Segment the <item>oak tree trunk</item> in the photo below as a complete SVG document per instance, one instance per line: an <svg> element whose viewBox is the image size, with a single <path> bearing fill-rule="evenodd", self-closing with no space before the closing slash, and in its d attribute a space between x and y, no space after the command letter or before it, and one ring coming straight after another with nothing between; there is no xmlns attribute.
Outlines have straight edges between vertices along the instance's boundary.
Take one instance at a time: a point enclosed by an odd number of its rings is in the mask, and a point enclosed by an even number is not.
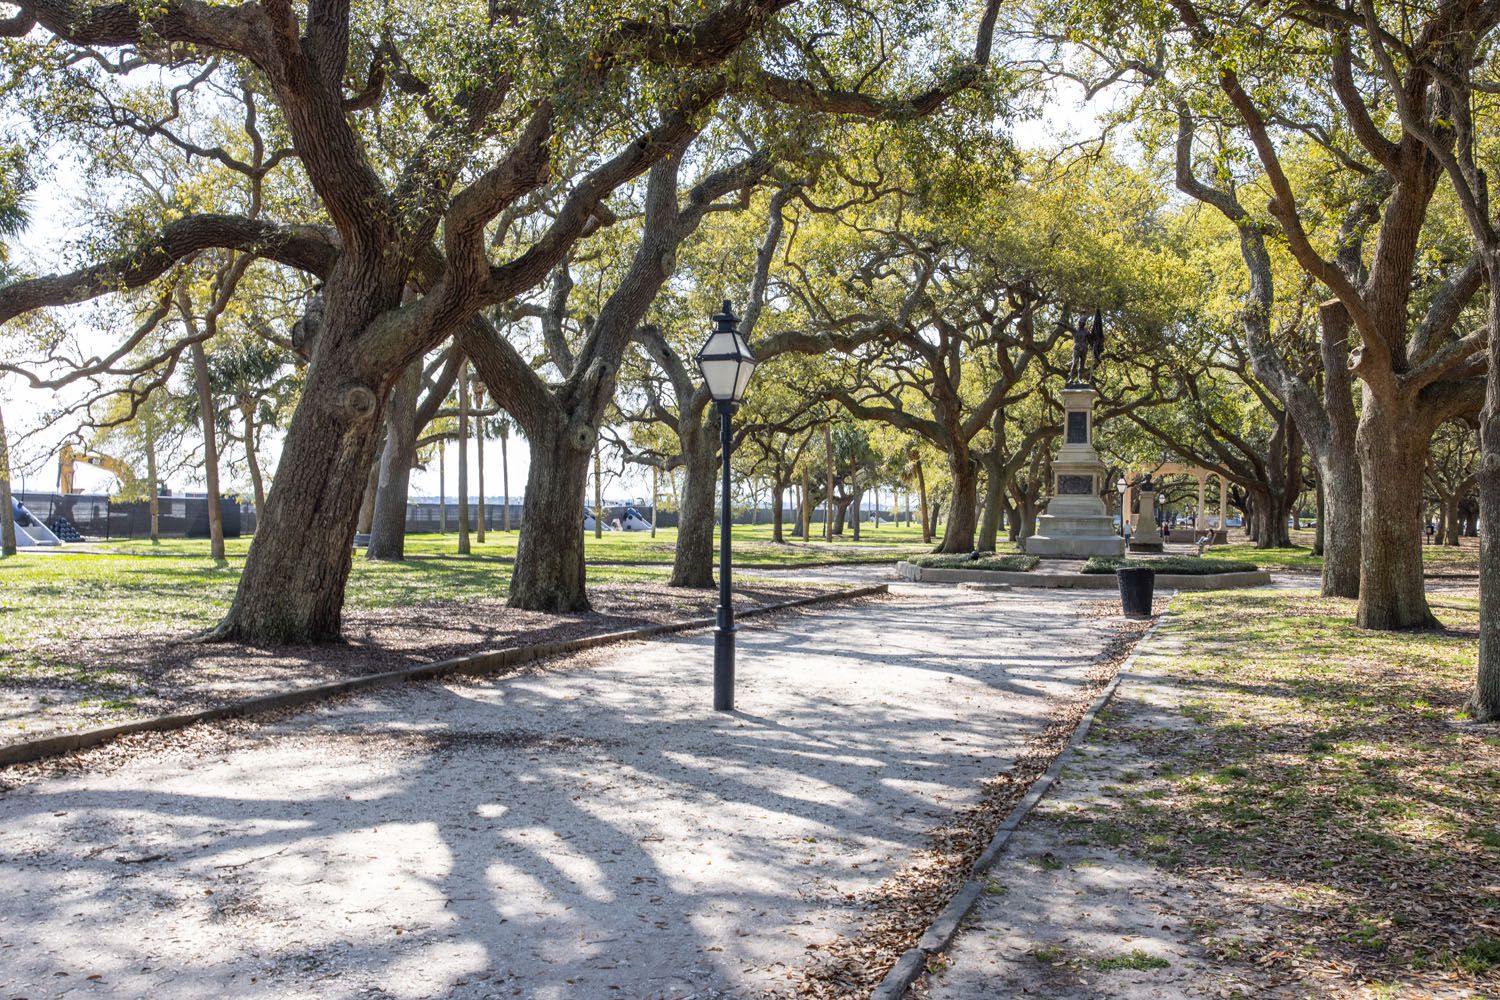
<svg viewBox="0 0 1500 1000"><path fill-rule="evenodd" d="M783 529L784 515L782 508L786 486L781 480L773 480L771 492L773 505L772 518L772 542L785 544Z"/></svg>
<svg viewBox="0 0 1500 1000"><path fill-rule="evenodd" d="M670 586L696 588L710 588L714 587L714 507L718 462L712 431L701 422L681 436L684 484L679 507L679 527Z"/></svg>
<svg viewBox="0 0 1500 1000"><path fill-rule="evenodd" d="M1500 256L1492 253L1488 261L1489 285L1489 359L1485 403L1480 416L1480 466L1478 474L1479 521L1481 526L1479 567L1480 583L1479 646L1475 691L1467 707L1476 722L1500 721L1500 332Z"/></svg>
<svg viewBox="0 0 1500 1000"><path fill-rule="evenodd" d="M1399 629L1437 625L1427 603L1424 589L1422 512L1425 469L1428 457L1429 436L1411 414L1396 409L1373 393L1367 393L1359 427L1357 447L1362 475L1361 568L1357 622L1362 627L1374 629Z"/></svg>
<svg viewBox="0 0 1500 1000"><path fill-rule="evenodd" d="M379 463L376 496L366 555L370 560L404 560L404 544L411 470L416 459L417 430L415 426L417 403L421 382L421 370L417 361L405 369L392 390L385 419L385 442Z"/></svg>
<svg viewBox="0 0 1500 1000"><path fill-rule="evenodd" d="M825 423L823 429L827 475L826 480L826 499L824 532L825 538L831 542L834 534L833 520L834 516L835 492L835 467L831 433L831 426Z"/></svg>
<svg viewBox="0 0 1500 1000"><path fill-rule="evenodd" d="M243 417L245 428L245 444L247 464L251 478L257 516L264 507L265 497L262 474L256 452L256 429L254 411L254 399L243 406Z"/></svg>
<svg viewBox="0 0 1500 1000"><path fill-rule="evenodd" d="M584 529L581 516L594 440L580 440L581 435L569 434L561 417L552 426L534 428L529 435L532 456L524 498L522 522L508 604L513 607L558 613L588 611L584 554Z"/></svg>
<svg viewBox="0 0 1500 1000"><path fill-rule="evenodd" d="M809 540L811 520L811 506L810 483L809 475L804 468L800 491L800 509L799 513L800 521L800 535L804 542Z"/></svg>
<svg viewBox="0 0 1500 1000"><path fill-rule="evenodd" d="M919 510L922 523L921 527L923 544L931 544L933 532L933 523L929 518L928 500L923 465L919 457L915 463L915 468L919 494Z"/></svg>
<svg viewBox="0 0 1500 1000"><path fill-rule="evenodd" d="M383 389L364 374L368 362L352 347L321 353L310 367L302 396L290 424L278 468L230 610L213 634L215 638L270 645L338 640L342 606L352 559L352 537L377 438Z"/></svg>
<svg viewBox="0 0 1500 1000"><path fill-rule="evenodd" d="M602 485L602 471L600 453L597 443L593 451L594 511L594 535L596 539L602 538L603 528Z"/></svg>
<svg viewBox="0 0 1500 1000"><path fill-rule="evenodd" d="M483 417L477 417L476 422L476 463L478 508L477 515L476 538L477 542L484 544L487 527L487 513L485 484L484 451L485 433Z"/></svg>
<svg viewBox="0 0 1500 1000"><path fill-rule="evenodd" d="M195 377L204 447L205 473L211 546L211 556L217 564L224 564L226 559L219 488L215 414L205 352L201 340L194 340L191 350L194 363Z"/></svg>
<svg viewBox="0 0 1500 1000"><path fill-rule="evenodd" d="M508 480L508 435L502 435L500 439L502 462L502 484L503 498L502 519L502 530L508 533L511 529L511 522L510 499Z"/></svg>
<svg viewBox="0 0 1500 1000"><path fill-rule="evenodd" d="M461 369L458 381L459 409L458 466L458 541L457 552L461 555L471 555L469 508L468 469L469 406L468 381L465 370Z"/></svg>
<svg viewBox="0 0 1500 1000"><path fill-rule="evenodd" d="M1326 523L1326 508L1322 476L1318 476L1315 492L1316 518L1315 535L1312 550L1313 555L1320 556L1324 555Z"/></svg>
<svg viewBox="0 0 1500 1000"><path fill-rule="evenodd" d="M1004 485L999 460L996 458L984 460L986 480L986 497L983 515L979 528L977 549L982 552L992 552L996 550L1002 512L1005 506Z"/></svg>
<svg viewBox="0 0 1500 1000"><path fill-rule="evenodd" d="M942 541L935 551L942 553L965 553L973 551L977 526L977 469L966 448L959 448L950 454L949 468L952 486L952 494L949 512Z"/></svg>
<svg viewBox="0 0 1500 1000"><path fill-rule="evenodd" d="M157 458L155 442L148 433L145 445L148 475L148 490L150 521L150 539L153 545L160 545L160 507ZM261 508L257 508L257 519L259 518Z"/></svg>
<svg viewBox="0 0 1500 1000"><path fill-rule="evenodd" d="M379 468L378 463L372 463L366 477L366 481L356 522L356 534L366 535L370 533L374 517L379 481ZM377 443L377 448L381 446Z"/></svg>

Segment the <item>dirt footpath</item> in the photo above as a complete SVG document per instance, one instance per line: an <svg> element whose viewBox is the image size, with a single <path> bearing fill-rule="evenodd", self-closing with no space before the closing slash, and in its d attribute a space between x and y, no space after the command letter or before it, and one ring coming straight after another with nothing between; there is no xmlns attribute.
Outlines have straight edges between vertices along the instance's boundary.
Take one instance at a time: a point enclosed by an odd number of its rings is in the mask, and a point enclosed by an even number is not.
<svg viewBox="0 0 1500 1000"><path fill-rule="evenodd" d="M1051 591L994 595L940 588L908 589L889 599L783 616L740 632L738 709L733 715L711 712L711 634L634 644L517 676L383 691L270 724L203 727L150 741L118 768L24 779L0 798L0 995L203 997L750 997L784 990L812 946L858 925L857 897L897 870L929 830L976 797L977 782L1001 769L1043 720L1046 698L1074 691L1108 634L1082 612L1093 596Z"/></svg>

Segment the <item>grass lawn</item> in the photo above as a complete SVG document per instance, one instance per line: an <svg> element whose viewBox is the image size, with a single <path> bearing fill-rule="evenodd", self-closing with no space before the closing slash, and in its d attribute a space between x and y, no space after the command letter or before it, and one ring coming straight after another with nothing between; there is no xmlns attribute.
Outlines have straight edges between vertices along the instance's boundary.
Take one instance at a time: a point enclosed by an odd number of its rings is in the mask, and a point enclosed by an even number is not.
<svg viewBox="0 0 1500 1000"><path fill-rule="evenodd" d="M893 562L905 554L927 551L931 547L922 545L919 528L887 525L878 528L864 527L858 543L847 530L845 536L830 543L816 539L807 543L794 540L779 544L772 542L770 525L734 525L735 566L774 568L839 563ZM597 540L590 531L584 535L586 556L591 564L622 563L670 565L675 551L676 528L660 529L655 539L645 532L605 532ZM168 539L155 546L145 539L99 542L97 548L121 554L161 556L194 556L206 552L207 542L200 539ZM406 537L406 554L410 557L457 557L457 533L421 534ZM472 558L508 562L514 559L519 532L489 531L483 544L471 537ZM226 539L226 549L231 558L244 556L252 539ZM785 536L791 539L789 525Z"/></svg>
<svg viewBox="0 0 1500 1000"><path fill-rule="evenodd" d="M0 668L25 669L27 647L80 635L150 629L160 625L206 629L217 621L231 601L251 538L227 539L228 566L216 569L207 558L208 542L203 539L169 539L156 546L145 540L97 542L94 552L28 553L0 561ZM516 548L517 532L488 532L485 544L474 542L471 556L456 555L457 535L414 535L407 539L408 560L398 563L354 560L346 607L352 611L506 595ZM768 525L735 527L736 567L745 569L794 567L829 563L893 562L912 551L923 551L918 529L886 525L865 530L861 542L774 544ZM665 529L654 540L645 533L606 532L602 539L585 538L590 583L666 582L674 552L675 529Z"/></svg>
<svg viewBox="0 0 1500 1000"><path fill-rule="evenodd" d="M1257 965L1296 982L1298 995L1333 995L1359 983L1360 996L1426 996L1431 989L1500 989L1500 728L1465 726L1460 712L1474 679L1479 611L1475 598L1435 595L1432 603L1449 627L1433 631L1371 634L1352 627L1354 603L1301 591L1180 594L1136 671L1091 738L1107 759L1128 760L1108 810L1074 820L1088 840L1123 848L1163 868L1197 880L1221 906L1222 920L1207 912L1195 925L1202 943L1219 958ZM1247 920L1264 933L1244 933Z"/></svg>
<svg viewBox="0 0 1500 1000"><path fill-rule="evenodd" d="M206 540L175 540L163 543L158 552L145 554L126 548L104 554L24 554L0 561L0 668L16 669L28 661L26 649L40 642L161 626L208 628L220 618L232 598L244 560L245 541L232 540L227 567L215 568L206 557ZM483 556L453 557L374 563L356 558L350 580L346 605L351 611L504 595L509 582L511 563ZM590 582L666 581L669 570L663 566L593 566L589 571Z"/></svg>
<svg viewBox="0 0 1500 1000"><path fill-rule="evenodd" d="M1224 559L1257 563L1262 569L1302 570L1316 573L1321 571L1323 557L1312 554L1313 531L1292 531L1293 546L1286 548L1259 549L1252 544L1242 543L1243 533L1238 529L1230 529L1231 544L1211 548L1205 552L1205 558ZM1465 538L1461 546L1423 545L1424 562L1428 574L1459 573L1476 573L1478 554L1477 539Z"/></svg>

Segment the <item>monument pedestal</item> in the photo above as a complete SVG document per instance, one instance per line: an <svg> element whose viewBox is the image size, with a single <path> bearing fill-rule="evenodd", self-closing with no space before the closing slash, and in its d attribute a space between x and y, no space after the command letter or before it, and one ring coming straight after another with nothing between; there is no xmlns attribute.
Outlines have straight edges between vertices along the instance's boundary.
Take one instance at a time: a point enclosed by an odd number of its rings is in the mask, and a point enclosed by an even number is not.
<svg viewBox="0 0 1500 1000"><path fill-rule="evenodd" d="M1138 491L1138 507L1131 538L1128 547L1131 552L1159 553L1163 551L1164 540L1156 519L1155 503L1156 491L1143 488Z"/></svg>
<svg viewBox="0 0 1500 1000"><path fill-rule="evenodd" d="M1037 533L1026 540L1024 549L1031 555L1061 557L1122 556L1125 550L1125 540L1115 533L1113 520L1100 496L1107 470L1092 445L1093 409L1099 394L1089 385L1069 384L1062 392L1066 414L1064 441L1053 463L1053 495L1044 513L1038 518Z"/></svg>

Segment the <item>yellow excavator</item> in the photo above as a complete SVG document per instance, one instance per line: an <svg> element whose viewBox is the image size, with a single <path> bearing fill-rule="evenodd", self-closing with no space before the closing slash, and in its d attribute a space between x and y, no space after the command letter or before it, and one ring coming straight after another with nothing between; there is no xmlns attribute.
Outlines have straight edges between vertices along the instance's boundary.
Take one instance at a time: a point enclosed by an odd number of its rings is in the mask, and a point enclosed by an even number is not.
<svg viewBox="0 0 1500 1000"><path fill-rule="evenodd" d="M70 444L63 444L59 457L58 492L65 496L75 493L74 482L74 470L76 462L94 466L112 474L119 478L122 490L137 482L132 470L121 461L112 457L96 453L89 453L75 448Z"/></svg>

